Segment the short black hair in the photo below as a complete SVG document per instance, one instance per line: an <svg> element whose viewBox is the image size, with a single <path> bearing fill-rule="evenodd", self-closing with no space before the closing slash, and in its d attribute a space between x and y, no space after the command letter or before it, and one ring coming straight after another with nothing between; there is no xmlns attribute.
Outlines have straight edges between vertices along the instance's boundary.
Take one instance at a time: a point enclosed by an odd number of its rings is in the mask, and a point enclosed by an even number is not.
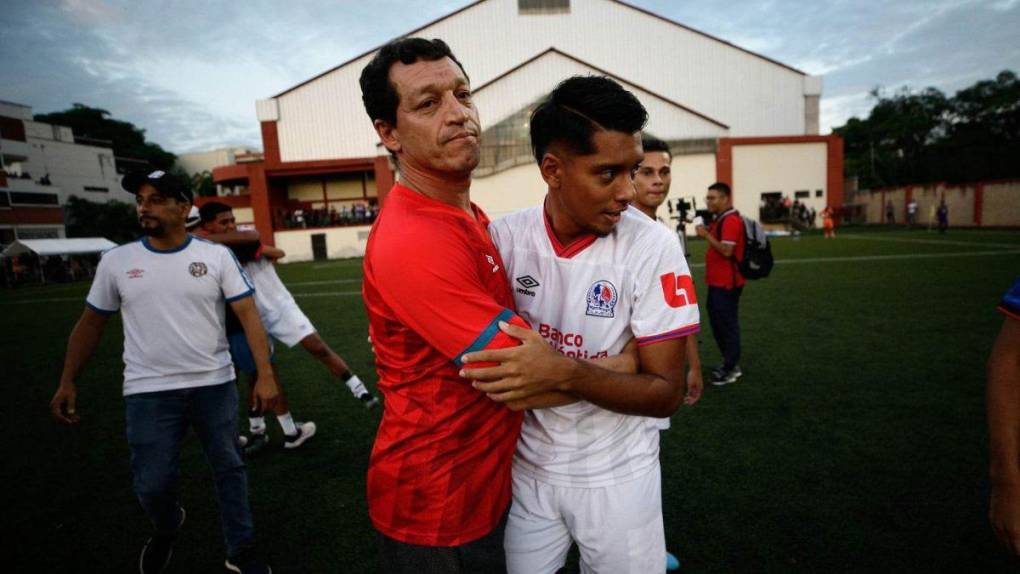
<svg viewBox="0 0 1020 574"><path fill-rule="evenodd" d="M716 182L708 187L708 190L716 190L730 198L731 195L731 189L729 185L723 182Z"/></svg>
<svg viewBox="0 0 1020 574"><path fill-rule="evenodd" d="M212 201L204 204L199 208L200 218L203 223L207 223L215 220L219 214L232 211L233 207L221 202Z"/></svg>
<svg viewBox="0 0 1020 574"><path fill-rule="evenodd" d="M672 154L668 144L662 140L661 140L643 132L642 137L642 144L644 153L653 152L665 152L672 160Z"/></svg>
<svg viewBox="0 0 1020 574"><path fill-rule="evenodd" d="M592 135L596 129L600 129L630 133L639 132L646 124L648 115L646 110L633 94L612 79L602 76L574 76L560 83L553 91L532 113L530 121L531 144L536 161L540 163L549 146L554 143L563 143L573 152L580 155L588 155L596 152L592 143Z"/></svg>
<svg viewBox="0 0 1020 574"><path fill-rule="evenodd" d="M363 69L359 80L362 92L362 100L367 113L372 121L383 120L392 126L396 126L396 111L399 104L399 95L389 79L389 72L392 65L398 61L406 65L421 61L436 61L448 56L459 67L469 81L468 75L447 44L439 39L428 40L423 38L401 38L392 41L383 46Z"/></svg>

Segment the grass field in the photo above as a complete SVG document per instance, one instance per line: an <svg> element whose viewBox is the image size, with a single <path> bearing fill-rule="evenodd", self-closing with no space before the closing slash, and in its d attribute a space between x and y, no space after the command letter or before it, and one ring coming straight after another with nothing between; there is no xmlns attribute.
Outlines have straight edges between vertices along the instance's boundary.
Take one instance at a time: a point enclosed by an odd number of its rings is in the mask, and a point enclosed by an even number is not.
<svg viewBox="0 0 1020 574"><path fill-rule="evenodd" d="M944 237L923 232L843 230L835 241L812 236L774 240L777 263L771 278L748 285L741 302L745 376L735 385L708 388L697 406L680 409L663 438L662 460L667 543L688 572L1008 572L1014 567L1002 558L987 522L987 453L983 410L984 362L1002 319L993 307L1020 270L1020 233L956 231ZM25 288L0 292L0 362L3 375L3 508L4 572L132 572L149 526L131 492L121 388L121 323L112 318L97 353L79 381L80 427L69 429L50 422L45 411L61 370L67 335L79 315L87 284ZM277 364L295 416L318 423L319 435L295 452L282 450L278 426L273 423L274 448L249 463L251 494L260 541L278 572L375 572L375 540L366 512L364 477L379 413L367 411L301 350L278 349ZM373 388L375 379L360 294L360 260L281 265L278 271L326 339ZM210 477L195 438L189 436L182 453L181 499L189 514L174 560L173 572L221 572L223 547ZM702 303L701 353L706 367L720 362ZM703 292L704 242L693 242L692 259L699 292Z"/></svg>

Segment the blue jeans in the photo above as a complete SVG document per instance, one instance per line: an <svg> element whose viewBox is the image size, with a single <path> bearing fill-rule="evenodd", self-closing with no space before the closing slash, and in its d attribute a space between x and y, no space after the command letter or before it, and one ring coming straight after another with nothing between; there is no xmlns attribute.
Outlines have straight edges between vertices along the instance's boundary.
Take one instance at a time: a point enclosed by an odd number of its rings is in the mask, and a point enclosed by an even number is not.
<svg viewBox="0 0 1020 574"><path fill-rule="evenodd" d="M237 442L238 395L235 383L231 382L210 386L136 394L125 397L126 409L127 437L130 448L134 490L145 512L154 525L157 535L172 535L176 533L179 519L177 495L180 445L188 427L194 427L214 476L215 487L228 554L232 556L253 545L253 522L249 503L245 466Z"/></svg>
<svg viewBox="0 0 1020 574"><path fill-rule="evenodd" d="M724 359L724 368L729 370L738 365L741 353L741 345L740 328L738 314L739 301L743 286L732 289L727 289L709 286L707 309L714 338Z"/></svg>

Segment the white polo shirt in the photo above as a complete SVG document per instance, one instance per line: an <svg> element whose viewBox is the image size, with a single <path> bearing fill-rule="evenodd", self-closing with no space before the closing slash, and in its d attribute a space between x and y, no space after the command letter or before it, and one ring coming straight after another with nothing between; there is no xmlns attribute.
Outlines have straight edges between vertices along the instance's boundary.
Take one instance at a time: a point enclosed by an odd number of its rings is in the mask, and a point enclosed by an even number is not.
<svg viewBox="0 0 1020 574"><path fill-rule="evenodd" d="M225 304L254 294L254 287L228 248L190 235L184 244L173 250L161 251L151 246L145 238L111 250L102 257L86 300L87 306L99 313L111 314L121 310L124 329L124 395L219 384L233 380L235 376L225 333Z"/></svg>
<svg viewBox="0 0 1020 574"><path fill-rule="evenodd" d="M633 207L627 209L613 232L601 239L591 235L561 246L540 207L512 214L491 223L489 230L503 260L512 285L517 312L558 351L571 357L596 358L618 354L633 336L641 346L696 333L699 328L699 313L688 266L674 234ZM565 406L527 411L514 460L514 470L550 484L572 487L598 487L622 483L649 471L657 463L659 439L657 419L616 413L584 401Z"/></svg>

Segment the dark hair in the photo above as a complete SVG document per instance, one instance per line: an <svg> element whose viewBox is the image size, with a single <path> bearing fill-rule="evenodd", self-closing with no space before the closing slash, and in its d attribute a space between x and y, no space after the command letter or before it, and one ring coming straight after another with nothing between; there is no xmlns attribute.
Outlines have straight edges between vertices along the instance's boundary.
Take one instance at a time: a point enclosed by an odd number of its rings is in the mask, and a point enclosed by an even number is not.
<svg viewBox="0 0 1020 574"><path fill-rule="evenodd" d="M640 131L647 121L647 112L635 96L610 78L597 76L574 76L560 83L546 99L533 112L530 119L530 139L535 159L540 163L550 145L557 142L565 144L572 152L581 155L588 155L596 152L592 143L592 135L596 129L633 133Z"/></svg>
<svg viewBox="0 0 1020 574"><path fill-rule="evenodd" d="M222 202L211 201L204 204L199 208L200 218L203 223L214 221L219 214L232 211L232 207Z"/></svg>
<svg viewBox="0 0 1020 574"><path fill-rule="evenodd" d="M367 113L372 121L383 120L392 126L396 126L396 112L399 102L399 94L389 80L389 70L396 61L409 65L421 60L434 61L447 57L457 64L467 79L467 74L462 65L453 54L448 45L440 39L427 40L423 38L402 38L390 42L383 46L363 69L359 80L362 92L362 100Z"/></svg>
<svg viewBox="0 0 1020 574"><path fill-rule="evenodd" d="M642 144L644 153L653 152L665 152L672 160L672 154L667 143L648 134L642 133Z"/></svg>
<svg viewBox="0 0 1020 574"><path fill-rule="evenodd" d="M727 196L727 197L731 196L731 189L729 185L723 182L716 182L709 186L707 190L715 190Z"/></svg>

